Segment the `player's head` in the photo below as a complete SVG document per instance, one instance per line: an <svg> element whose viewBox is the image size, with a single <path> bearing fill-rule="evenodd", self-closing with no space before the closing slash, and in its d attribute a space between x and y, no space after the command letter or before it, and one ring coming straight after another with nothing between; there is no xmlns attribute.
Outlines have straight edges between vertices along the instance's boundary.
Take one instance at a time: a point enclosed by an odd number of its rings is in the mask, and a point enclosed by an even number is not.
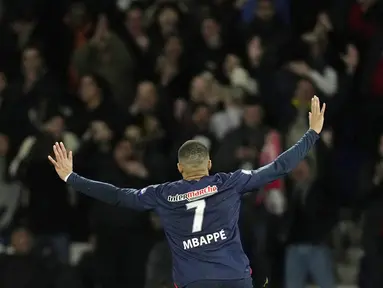
<svg viewBox="0 0 383 288"><path fill-rule="evenodd" d="M179 172L183 175L184 178L189 176L197 176L195 177L207 175L209 170L211 169L211 160L210 160L208 148L200 142L195 140L189 140L180 147L178 151L178 164L177 164Z"/></svg>

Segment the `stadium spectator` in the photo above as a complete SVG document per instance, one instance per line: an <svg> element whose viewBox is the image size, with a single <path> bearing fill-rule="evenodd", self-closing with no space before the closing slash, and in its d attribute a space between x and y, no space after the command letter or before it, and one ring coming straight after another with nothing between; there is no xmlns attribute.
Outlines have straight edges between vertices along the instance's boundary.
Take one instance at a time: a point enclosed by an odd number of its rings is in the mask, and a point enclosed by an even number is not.
<svg viewBox="0 0 383 288"><path fill-rule="evenodd" d="M61 141L65 142L76 152L79 146L79 142L76 136L72 133L65 130L65 121L61 115L53 115L44 125L40 133L25 138L20 147L20 149L10 165L9 172L11 176L21 181L27 187L29 194L28 223L35 233L39 235L40 240L51 242L52 245L60 260L64 263L68 262L70 213L70 203L68 197L66 185L60 185L55 177L52 177L50 165L47 165L45 159L51 145L52 141ZM53 195L50 190L40 184L45 183L55 188L55 192Z"/></svg>
<svg viewBox="0 0 383 288"><path fill-rule="evenodd" d="M338 219L339 201L339 192L336 187L332 187L330 175L326 173L326 177L317 177L312 172L312 164L309 159L305 159L292 173L292 185L289 190L288 205L286 218L287 240L288 246L286 251L285 268L285 287L304 287L309 276L315 283L321 287L335 287L335 280L331 252L328 244L330 232L335 225ZM330 151L322 151L322 157L330 157L324 154Z"/></svg>
<svg viewBox="0 0 383 288"><path fill-rule="evenodd" d="M169 247L168 243L164 237L161 224L158 216L151 212L151 223L154 229L160 233L159 239L157 243L153 246L148 257L146 272L146 279L145 288L169 288L174 286L171 273L172 267L171 253Z"/></svg>
<svg viewBox="0 0 383 288"><path fill-rule="evenodd" d="M264 138L268 128L262 123L263 112L262 108L258 102L250 98L246 104L245 104L243 116L243 121L241 126L227 134L222 141L222 143L214 157L215 165L215 169L218 171L232 171L239 168L246 169L256 169L259 165L259 152L262 148L264 144Z"/></svg>
<svg viewBox="0 0 383 288"><path fill-rule="evenodd" d="M129 97L133 90L131 79L133 63L132 57L119 37L110 30L107 17L104 15L99 15L97 23L93 37L87 43L76 50L73 56L73 65L78 75L82 76L87 73L95 73L100 75L108 81L112 91L112 98L121 108L126 110L132 99Z"/></svg>
<svg viewBox="0 0 383 288"><path fill-rule="evenodd" d="M380 135L375 151L367 158L360 173L359 182L360 187L359 194L356 198L356 215L360 216L365 209L362 242L365 254L361 261L361 269L359 279L360 287L377 287L383 284L382 271L380 263L383 259L381 254L382 230L383 217L382 212L382 204L383 164L382 160L383 154L383 136ZM359 220L358 216L356 219Z"/></svg>
<svg viewBox="0 0 383 288"><path fill-rule="evenodd" d="M45 276L46 271L41 257L37 256L32 253L33 242L33 238L30 232L23 228L19 228L12 233L11 240L11 245L13 253L10 255L2 254L0 260L1 271L0 278L1 287L8 288L21 288L29 285L32 287L49 287L49 278Z"/></svg>

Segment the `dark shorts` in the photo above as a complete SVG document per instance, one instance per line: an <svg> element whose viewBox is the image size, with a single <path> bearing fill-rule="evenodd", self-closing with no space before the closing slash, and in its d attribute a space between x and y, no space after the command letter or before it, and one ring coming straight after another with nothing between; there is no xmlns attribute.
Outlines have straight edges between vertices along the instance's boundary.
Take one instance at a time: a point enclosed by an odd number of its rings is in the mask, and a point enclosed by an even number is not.
<svg viewBox="0 0 383 288"><path fill-rule="evenodd" d="M194 282L190 284L183 288L253 288L252 281L252 277L238 280L206 280Z"/></svg>

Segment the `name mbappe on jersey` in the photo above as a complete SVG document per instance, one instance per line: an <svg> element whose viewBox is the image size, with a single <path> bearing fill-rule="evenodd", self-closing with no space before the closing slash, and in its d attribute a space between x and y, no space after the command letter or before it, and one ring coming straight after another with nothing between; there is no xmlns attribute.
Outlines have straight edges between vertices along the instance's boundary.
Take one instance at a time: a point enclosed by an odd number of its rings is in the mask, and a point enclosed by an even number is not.
<svg viewBox="0 0 383 288"><path fill-rule="evenodd" d="M183 246L184 250L187 250L193 248L202 246L213 243L216 243L222 240L226 240L228 238L227 237L224 230L222 228L221 230L213 233L211 233L197 237L194 237L189 239L185 241L183 241Z"/></svg>

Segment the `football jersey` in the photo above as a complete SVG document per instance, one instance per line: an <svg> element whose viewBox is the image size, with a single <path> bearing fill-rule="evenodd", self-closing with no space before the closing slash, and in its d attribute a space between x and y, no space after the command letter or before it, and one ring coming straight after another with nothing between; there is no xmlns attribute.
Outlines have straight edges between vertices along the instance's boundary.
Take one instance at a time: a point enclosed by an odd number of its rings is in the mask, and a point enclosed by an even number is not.
<svg viewBox="0 0 383 288"><path fill-rule="evenodd" d="M214 175L206 176L198 180L183 180L150 186L140 189L119 188L109 184L90 180L73 173L68 177L67 181L74 189L92 197L113 205L141 210L155 210L160 217L172 253L174 282L179 287L183 287L190 283L201 280L230 280L250 277L251 272L249 261L242 248L238 225L238 221L242 195L247 192L256 190L264 185L281 177L292 170L307 154L315 143L319 136L315 131L309 130L295 145L281 155L273 162L256 170L239 170L232 173L218 173Z"/></svg>

